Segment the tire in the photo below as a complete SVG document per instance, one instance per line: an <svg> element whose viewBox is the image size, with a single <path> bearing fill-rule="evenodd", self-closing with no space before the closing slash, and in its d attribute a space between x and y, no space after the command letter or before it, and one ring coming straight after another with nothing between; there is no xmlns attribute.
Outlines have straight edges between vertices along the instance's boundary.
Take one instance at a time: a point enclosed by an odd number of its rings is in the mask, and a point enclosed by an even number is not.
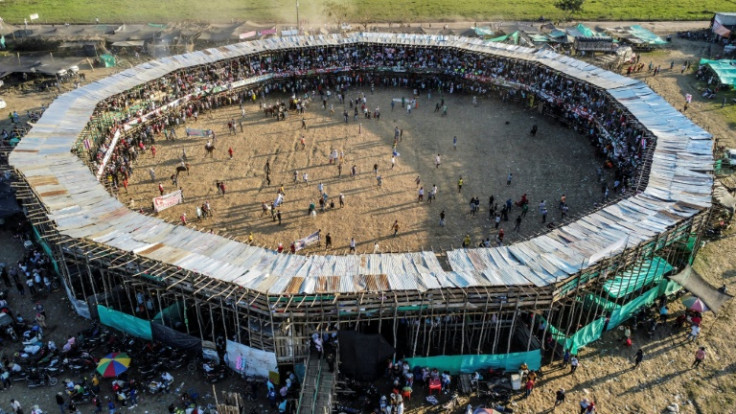
<svg viewBox="0 0 736 414"><path fill-rule="evenodd" d="M55 377L49 377L49 385L54 386L58 383L58 379Z"/></svg>

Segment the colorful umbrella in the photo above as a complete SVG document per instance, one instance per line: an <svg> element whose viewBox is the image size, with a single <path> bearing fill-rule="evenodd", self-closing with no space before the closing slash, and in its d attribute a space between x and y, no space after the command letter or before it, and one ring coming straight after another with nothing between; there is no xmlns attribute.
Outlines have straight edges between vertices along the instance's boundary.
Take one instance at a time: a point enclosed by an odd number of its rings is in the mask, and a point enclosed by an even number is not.
<svg viewBox="0 0 736 414"><path fill-rule="evenodd" d="M704 312L710 310L708 306L699 298L692 296L688 296L682 300L682 303L690 310L698 312Z"/></svg>
<svg viewBox="0 0 736 414"><path fill-rule="evenodd" d="M111 353L100 359L96 370L104 377L116 377L126 371L130 367L131 358L125 353Z"/></svg>

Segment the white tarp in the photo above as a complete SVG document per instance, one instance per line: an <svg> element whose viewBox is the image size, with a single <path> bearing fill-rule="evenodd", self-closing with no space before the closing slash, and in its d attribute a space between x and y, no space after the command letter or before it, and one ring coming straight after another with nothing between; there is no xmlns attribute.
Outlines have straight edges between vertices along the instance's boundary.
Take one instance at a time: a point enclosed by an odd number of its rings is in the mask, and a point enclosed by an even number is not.
<svg viewBox="0 0 736 414"><path fill-rule="evenodd" d="M273 352L262 351L227 339L226 348L226 354L225 359L228 366L239 374L250 377L269 378L269 372L278 372L276 354Z"/></svg>

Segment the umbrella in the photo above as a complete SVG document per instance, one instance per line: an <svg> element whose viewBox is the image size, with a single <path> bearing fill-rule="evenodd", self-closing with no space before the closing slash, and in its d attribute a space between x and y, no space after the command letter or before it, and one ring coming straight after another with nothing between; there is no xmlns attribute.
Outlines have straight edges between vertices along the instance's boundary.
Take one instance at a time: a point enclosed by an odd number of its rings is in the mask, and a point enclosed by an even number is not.
<svg viewBox="0 0 736 414"><path fill-rule="evenodd" d="M115 377L126 371L130 365L131 359L126 353L111 353L100 359L96 370L104 377Z"/></svg>
<svg viewBox="0 0 736 414"><path fill-rule="evenodd" d="M701 299L694 296L690 296L683 299L682 303L690 310L703 313L701 312L709 311L710 309Z"/></svg>
<svg viewBox="0 0 736 414"><path fill-rule="evenodd" d="M496 409L481 407L479 407L474 410L473 414L500 414L499 411L495 410Z"/></svg>

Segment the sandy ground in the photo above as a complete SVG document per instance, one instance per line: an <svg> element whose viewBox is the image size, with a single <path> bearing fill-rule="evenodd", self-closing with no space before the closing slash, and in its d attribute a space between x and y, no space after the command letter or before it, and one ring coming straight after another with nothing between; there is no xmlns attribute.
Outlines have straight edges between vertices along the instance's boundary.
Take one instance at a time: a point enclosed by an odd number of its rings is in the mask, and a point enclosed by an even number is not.
<svg viewBox="0 0 736 414"><path fill-rule="evenodd" d="M621 348L617 332L605 334L604 338L581 351L581 367L573 377L553 364L543 369L543 377L528 400L517 399L513 408L519 413L546 413L553 404L555 391L562 386L568 391L568 401L556 411L566 413L577 412L577 402L584 396L595 398L601 413L660 413L668 404L679 401L683 413L732 413L736 404L736 387L733 380L736 376L736 353L732 339L736 317L732 303L718 317L710 312L705 314L703 331L697 343L683 343L681 335L669 336L664 330L652 340L636 331L633 350ZM433 160L431 156L425 160L424 154L434 152L435 148L415 149L405 141L399 147L400 156L396 173L386 172L383 191L396 186L392 192L402 193L409 211L418 210L412 214L418 224L428 219L428 228L433 228L437 217L435 206L415 206L414 173L421 175L423 183L444 177L445 182L440 182L440 202L450 204L458 210L457 215L450 223L456 223L459 217L465 217L471 224L485 219L487 201L482 198L492 191L505 192L505 165L499 165L499 173L487 174L494 179L486 190L481 186L472 190L481 198L483 211L478 218L467 217L467 202L456 195L456 170L432 176ZM309 151L292 151L298 139L299 120L292 118L278 125L282 151L295 154L301 162L290 167L285 162L285 155L276 160L275 148L264 147L258 153L267 155L252 162L250 180L263 180L262 168L266 159L272 159L273 186L260 190L252 190L242 202L249 205L253 226L271 227L280 232L269 218L260 218L260 198L269 199L275 195L277 175L285 181L289 213L297 215L287 223L290 232L302 235L296 224L307 219L302 214L309 200L317 198L315 183L309 189L290 189L290 168L304 168ZM420 139L421 124L403 124L408 118L403 112L392 117L386 99L379 103L383 111L382 120L368 127L364 121L365 134L375 134L372 139L380 149L363 155L377 161L358 161L361 175L354 181L362 183L363 190L356 189L354 194L348 194L345 189L336 188L336 168L327 166L315 167L314 171L325 171L321 178L310 170L310 181L323 179L329 193L344 191L347 197L348 208L354 208L355 199L376 191L370 170L374 162L380 161L382 174L388 168L394 118L405 131L405 138ZM714 102L704 101L695 92L699 86L691 74L670 73L666 71L655 77L640 74L654 89L678 108L682 107L684 93L688 91L694 95L694 100L686 114L728 145L736 145L732 128L713 107ZM695 268L714 285L726 284L730 292L736 291L736 266L732 259L736 253L736 238L730 237L705 244L695 262ZM701 57L707 49L707 44L675 40L671 49L642 55L642 63L651 61L668 68L670 60L675 59L676 67L685 59L693 60ZM325 143L320 144L320 123L339 123L339 119L323 118L321 111L313 107L308 115L310 130L306 132L308 149L316 144L320 149L314 159L321 158L324 165L330 146ZM35 94L21 96L12 91L3 94L10 108L18 108L19 112L48 101L49 97ZM55 408L51 399L53 390L49 389L47 393L5 391L6 398L18 397L28 406L30 400L46 401L46 409ZM443 165L452 168L451 139L453 131L433 134L441 138L434 145L445 154ZM700 370L689 370L696 347L707 346L709 356ZM642 366L636 371L626 371L631 364L631 358L637 347L642 347L646 355ZM377 235L388 236L391 217L381 217L375 225ZM470 179L474 173L481 177L480 172L467 171L465 198L472 197L471 186L480 185L479 178ZM406 404L410 412L425 412L426 404L419 397ZM246 155L254 157L256 149L241 150L235 152L233 163L243 163ZM250 110L247 116L249 124L264 123L273 124ZM509 128L522 140L528 128L520 122ZM224 161L218 165L227 166L226 147L219 143L216 159ZM321 214L316 220L343 219L340 211ZM421 106L411 117L425 117L431 121L432 114ZM520 190L525 174L515 172L514 190ZM451 103L449 121L458 116L454 110L460 108L460 102ZM182 183L187 193L190 182L195 182L195 174L183 178ZM456 246L460 243L456 236L445 235L446 243ZM188 143L196 151L202 151L202 140ZM667 23L657 23L658 33L667 33ZM459 154L469 138L459 135ZM346 235L335 236L335 243L344 246ZM192 156L194 164L205 162L201 154ZM155 193L155 184L145 183L146 192ZM345 151L349 161L352 153L358 151L354 146ZM218 131L225 129L225 115L219 122ZM552 130L544 126L537 140ZM218 140L223 143L230 138L220 132ZM485 110L493 102L483 102L478 110ZM358 132L348 130L348 143ZM527 232L532 230L526 226L532 224L530 218L522 226ZM262 231L258 237L278 239ZM315 228L317 223L304 226L305 232ZM164 153L166 144L160 144L159 155ZM672 311L681 311L680 305L672 305ZM238 134L232 141L240 140L246 134ZM419 236L400 235L397 241L406 238ZM363 244L362 250L372 249L372 245ZM402 223L402 232L407 231L408 223ZM344 131L339 137L337 142L344 142ZM468 114L474 109L465 102ZM214 186L209 184L211 194L216 194ZM166 171L168 176L173 168L171 163ZM454 169L459 168L460 161L456 159ZM551 195L542 196L552 198L556 189L552 188ZM569 191L568 197L572 203L573 191ZM484 401L472 399L474 405ZM576 209L580 202L576 201L572 208ZM324 231L332 231L327 226L323 226ZM544 121L537 119L537 123L542 126ZM386 248L386 242L381 242L382 249ZM580 150L588 152L584 144ZM295 203L293 211L288 203ZM427 242L416 245L427 247ZM171 188L170 183L165 182L166 188ZM516 193L503 195L517 197ZM227 188L239 185L235 182ZM478 229L478 237L484 232ZM159 408L166 406L163 400ZM482 118L472 122L483 122ZM217 215L222 214L218 206ZM457 121L456 126L465 124Z"/></svg>
<svg viewBox="0 0 736 414"><path fill-rule="evenodd" d="M585 138L517 105L504 106L497 98L485 99L475 108L469 96L447 95L448 117L434 112L434 103L441 98L420 96L419 107L409 114L398 105L391 113L390 98L410 97L411 90L389 89L366 92L369 108L383 107L380 120L349 117L346 125L336 98L329 102L339 108L333 114L313 102L304 116L308 129L301 130L301 117L293 114L281 123L265 117L254 105L248 105L243 134L227 135L227 120L241 117L238 106L217 110L211 119L201 116L193 127L216 130L216 150L211 158L205 155L203 138L180 139L174 142L157 141L155 158L149 150L138 162L128 194L121 190L120 199L128 204L132 198L136 206L150 206L150 199L158 194L158 182L152 182L147 171L152 167L167 192L175 189L170 179L183 148L188 156L192 175L180 174L179 185L183 188L186 203L164 211L158 215L176 223L184 211L192 227L230 234L244 241L252 231L257 244L275 248L280 241L287 249L290 243L319 229L332 235L334 249L339 252L346 250L350 237L356 237L359 252L372 251L376 241L381 251L441 250L460 246L464 234L470 234L475 245L488 236L494 241L496 230L489 218L488 199L493 194L497 205L526 193L533 204L518 233L511 230L521 209L516 207L500 227L505 229L507 243L544 229L536 205L545 199L550 210L548 221L561 219L556 201L565 193L573 215L582 213L601 200L591 146ZM260 203L274 201L281 184L286 192L285 202L281 207L282 225L263 213ZM319 208L319 182L336 206L311 218L307 213L310 202ZM390 168L395 125L404 130L395 167ZM208 200L215 212L213 218L196 221L196 207ZM340 178L337 165L328 163L331 151L345 152L345 161ZM469 202L473 196L481 199L481 211L471 216ZM438 199L431 204L426 201L433 183L439 187ZM226 182L226 196L219 195L214 183ZM447 212L447 227L438 225L440 211ZM267 183L264 168L267 161L271 167L271 186ZM425 188L425 202L417 202L418 188ZM529 128L537 123L541 132L530 138ZM398 219L400 232L393 238L391 228ZM373 169L375 163L383 184L379 188ZM338 194L345 195L346 207L339 208ZM461 175L465 183L460 194L457 183ZM441 154L441 167L434 166L437 153ZM351 166L356 165L357 177L350 177ZM514 175L510 186L506 182L509 171ZM302 174L309 174L309 185L304 184ZM292 182L295 169L299 176L299 183ZM306 144L303 150L299 140L303 134ZM457 150L453 148L453 136L458 138ZM178 137L184 137L183 128L178 128ZM233 159L229 159L228 148L233 148ZM355 97L359 90L349 92Z"/></svg>

